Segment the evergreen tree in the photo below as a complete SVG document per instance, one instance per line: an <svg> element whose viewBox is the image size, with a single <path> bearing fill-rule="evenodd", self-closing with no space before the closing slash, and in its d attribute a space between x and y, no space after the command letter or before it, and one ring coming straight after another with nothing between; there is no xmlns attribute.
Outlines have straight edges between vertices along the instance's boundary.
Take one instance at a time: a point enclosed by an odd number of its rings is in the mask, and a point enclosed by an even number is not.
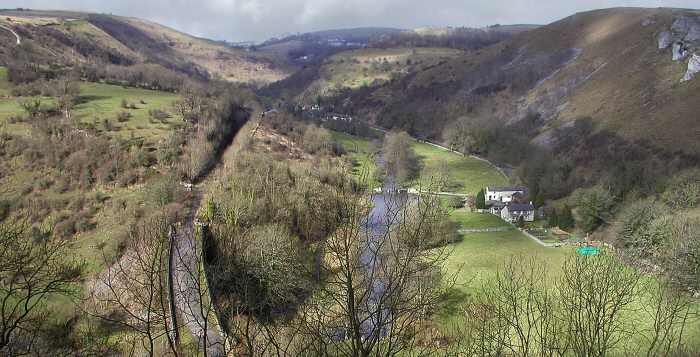
<svg viewBox="0 0 700 357"><path fill-rule="evenodd" d="M485 194L484 190L483 189L479 191L476 197L476 208L479 209L486 209Z"/></svg>

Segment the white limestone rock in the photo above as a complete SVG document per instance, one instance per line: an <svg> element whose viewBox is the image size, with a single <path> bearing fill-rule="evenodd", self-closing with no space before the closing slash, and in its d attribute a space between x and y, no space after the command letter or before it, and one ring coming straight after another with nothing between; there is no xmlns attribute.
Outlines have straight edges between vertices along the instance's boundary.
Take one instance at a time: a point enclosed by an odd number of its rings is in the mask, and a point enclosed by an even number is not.
<svg viewBox="0 0 700 357"><path fill-rule="evenodd" d="M668 31L664 31L659 34L658 39L658 48L661 49L665 49L669 47L673 42L673 38L671 33Z"/></svg>
<svg viewBox="0 0 700 357"><path fill-rule="evenodd" d="M685 47L684 43L679 41L680 42L675 42L672 47L672 60L675 61L679 61L685 58L689 53L688 49Z"/></svg>
<svg viewBox="0 0 700 357"><path fill-rule="evenodd" d="M682 82L688 81L694 78L695 75L699 72L700 72L700 55L695 54L694 53L689 62L687 71L685 75L681 81Z"/></svg>
<svg viewBox="0 0 700 357"><path fill-rule="evenodd" d="M676 19L672 25L671 29L674 33L679 35L684 41L689 42L700 41L700 17L694 17L684 16Z"/></svg>

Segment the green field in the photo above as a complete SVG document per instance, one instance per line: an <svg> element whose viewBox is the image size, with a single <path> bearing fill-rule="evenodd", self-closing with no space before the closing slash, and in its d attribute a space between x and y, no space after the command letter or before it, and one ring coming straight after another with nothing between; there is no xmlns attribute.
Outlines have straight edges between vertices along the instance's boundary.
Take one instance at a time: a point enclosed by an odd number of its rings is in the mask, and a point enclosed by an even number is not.
<svg viewBox="0 0 700 357"><path fill-rule="evenodd" d="M453 250L447 264L448 271L452 273L458 273L458 289L465 293L473 292L478 287L487 279L493 276L497 270L509 256L521 255L526 258L534 257L545 262L549 267L556 268L560 267L567 255L572 253L574 249L565 247L557 248L549 248L539 245L516 230L502 232L474 233L462 235L462 241L453 245Z"/></svg>
<svg viewBox="0 0 700 357"><path fill-rule="evenodd" d="M376 156L378 147L368 139L350 135L332 130L333 140L341 144L346 151L346 154L353 164L352 175L358 178L367 179L372 187L378 185L377 176Z"/></svg>
<svg viewBox="0 0 700 357"><path fill-rule="evenodd" d="M10 84L7 79L7 68L5 67L0 67L0 97L10 96L10 88L11 90Z"/></svg>
<svg viewBox="0 0 700 357"><path fill-rule="evenodd" d="M425 143L414 141L413 148L418 156L422 167L422 181L430 180L432 175L446 175L448 180L448 186L445 190L451 192L467 194L475 194L484 187L491 185L508 185L508 179L492 166L485 162L471 157L459 155L433 146ZM376 171L376 154L379 149L377 145L373 143L369 139L350 135L338 132L332 132L334 140L342 144L355 164L354 170L355 176L362 172L368 172L373 178Z"/></svg>
<svg viewBox="0 0 700 357"><path fill-rule="evenodd" d="M154 143L168 134L176 126L181 125L181 120L172 114L172 104L178 98L176 94L158 91L124 87L99 83L90 83L80 82L80 97L73 111L73 118L87 125L92 125L99 131L106 132L105 120L109 121L111 128L109 135L125 139L130 138L140 138L147 142ZM24 114L18 103L21 98L10 96L11 84L7 82L6 68L0 67L0 123L5 123L8 131L17 134L27 133L29 126L23 123L7 123L7 119L13 116L19 116ZM153 109L158 109L170 113L171 117L163 121L150 119L149 112ZM117 121L117 113L128 112L131 116L126 122ZM136 109L125 109L121 107L122 100L135 105ZM52 98L42 98L42 103L46 106L54 102Z"/></svg>
<svg viewBox="0 0 700 357"><path fill-rule="evenodd" d="M453 153L425 143L417 142L412 146L416 153L422 160L423 176L438 174L444 172L446 173L448 180L448 186L447 191L451 192L469 194L475 194L484 187L489 186L508 185L508 179L492 166L485 162L474 158Z"/></svg>
<svg viewBox="0 0 700 357"><path fill-rule="evenodd" d="M441 309L437 313L435 322L440 326L449 330L455 324L462 323L458 316L462 313L460 307L476 294L486 281L492 278L508 259L513 256L520 256L526 260L533 259L545 265L549 280L547 284L553 288L562 266L568 256L575 254L575 249L571 247L549 248L543 247L526 237L516 230L504 232L477 233L463 234L461 241L450 246L451 253L446 263L446 273L450 276L455 276L456 285L447 293ZM630 329L650 328L652 321L650 315L643 311L645 297L641 297L629 307L623 321ZM700 321L692 320L687 327L685 341L693 348L700 348L697 344L700 340ZM621 342L620 348L634 350L649 343L641 335L635 334L627 340ZM475 225L477 220L472 218ZM646 292L652 291L645 288Z"/></svg>

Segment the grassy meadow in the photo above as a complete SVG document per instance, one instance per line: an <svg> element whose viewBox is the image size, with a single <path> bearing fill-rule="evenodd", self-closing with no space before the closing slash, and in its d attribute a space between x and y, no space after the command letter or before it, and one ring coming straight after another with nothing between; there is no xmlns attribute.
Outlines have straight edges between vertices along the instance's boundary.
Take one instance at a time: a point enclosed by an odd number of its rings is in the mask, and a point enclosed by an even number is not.
<svg viewBox="0 0 700 357"><path fill-rule="evenodd" d="M422 142L414 142L413 149L420 158L423 170L422 177L430 175L445 173L448 179L448 186L446 191L473 195L486 186L496 186L508 184L508 179L492 166L485 162L474 158L453 153Z"/></svg>
<svg viewBox="0 0 700 357"><path fill-rule="evenodd" d="M474 195L482 188L489 185L504 185L508 183L508 179L492 166L485 162L468 156L464 156L444 150L423 142L414 141L412 147L419 159L421 168L421 180L428 180L434 175L446 176L448 180L446 191L458 193ZM367 138L359 137L333 131L332 134L335 141L343 145L349 158L354 162L353 175L359 175L367 172L373 178L377 170L376 160L377 154L381 147L381 140L373 141Z"/></svg>

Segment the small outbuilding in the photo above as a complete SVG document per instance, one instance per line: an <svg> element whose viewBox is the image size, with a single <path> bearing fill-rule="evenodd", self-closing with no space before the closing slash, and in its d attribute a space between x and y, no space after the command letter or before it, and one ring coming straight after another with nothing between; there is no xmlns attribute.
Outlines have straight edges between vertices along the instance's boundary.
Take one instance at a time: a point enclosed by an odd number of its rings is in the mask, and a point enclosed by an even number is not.
<svg viewBox="0 0 700 357"><path fill-rule="evenodd" d="M533 222L535 218L535 207L530 203L525 204L519 203L507 203L500 211L500 215L503 220L513 223L517 222L521 216L525 222Z"/></svg>

